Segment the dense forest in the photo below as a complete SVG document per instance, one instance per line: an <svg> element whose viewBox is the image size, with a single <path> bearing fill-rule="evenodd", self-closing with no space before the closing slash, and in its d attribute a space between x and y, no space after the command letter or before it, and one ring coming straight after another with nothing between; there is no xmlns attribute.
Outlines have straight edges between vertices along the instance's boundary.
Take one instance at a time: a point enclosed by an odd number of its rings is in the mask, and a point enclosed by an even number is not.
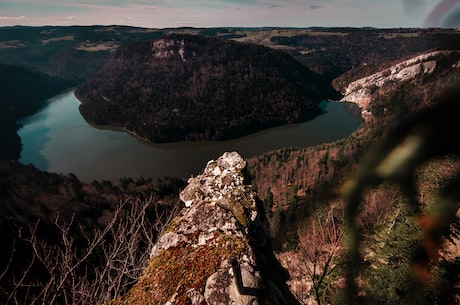
<svg viewBox="0 0 460 305"><path fill-rule="evenodd" d="M139 40L152 39L162 36L163 31L120 26L107 27L101 26L83 27L79 26L59 27L46 26L42 27L6 27L0 28L0 59L1 63L23 68L35 72L40 72L44 74L71 82L74 87L96 73L105 63L112 52L121 44Z"/></svg>
<svg viewBox="0 0 460 305"><path fill-rule="evenodd" d="M385 67L421 52L436 49L458 49L460 45L458 31L447 29L386 29L364 28L315 28L308 32L286 36L279 36L274 33L270 40L271 44L285 46L285 51L292 55L302 63L312 70L326 77L337 85L350 82L360 77L374 73Z"/></svg>
<svg viewBox="0 0 460 305"><path fill-rule="evenodd" d="M190 35L174 35L154 41L145 41L121 46L100 73L77 88L76 95L82 102L80 110L85 120L98 125L108 125L121 126L152 142L168 142L184 140L219 140L232 138L273 126L301 121L313 116L319 112L316 104L327 95L327 83L322 81L320 76L310 71L284 52L277 51L261 46Z"/></svg>
<svg viewBox="0 0 460 305"><path fill-rule="evenodd" d="M318 28L296 29L262 28L212 28L208 29L192 28L162 29L149 29L119 26L95 26L91 27L6 27L0 29L0 63L5 65L2 69L15 70L11 73L4 71L5 83L13 84L12 88L19 96L28 97L27 105L31 106L28 113L35 112L37 103L35 90L14 90L26 87L39 88L39 92L49 94L39 94L40 99L50 98L64 83L66 88L74 87L97 73L107 62L118 46L131 42L157 39L173 33L187 33L256 44L284 51L292 56L309 69L321 75L320 86L333 82L336 89L340 91L344 85L360 77L376 72L382 67L386 67L397 61L427 50L443 48L458 48L458 31L445 29L385 29L363 28ZM0 157L18 159L21 149L17 132L17 117L6 104L9 99L2 99L1 141L7 149L2 150ZM333 93L329 92L321 97L339 98ZM209 136L216 132L213 126L207 130ZM247 132L250 126L243 126ZM30 76L17 76L26 73ZM8 93L11 89L6 86ZM198 129L203 127L196 124Z"/></svg>
<svg viewBox="0 0 460 305"><path fill-rule="evenodd" d="M151 39L163 35L161 31L149 31L127 27L6 27L0 29L0 82L2 86L2 97L0 101L0 141L2 149L0 153L0 159L18 159L21 151L21 145L17 130L21 127L15 122L20 118L34 113L42 107L47 99L64 90L74 87L94 74L104 65L111 53L119 44L136 40Z"/></svg>
<svg viewBox="0 0 460 305"><path fill-rule="evenodd" d="M361 127L348 137L330 143L326 143L310 147L299 148L295 147L272 151L252 158L248 161L253 183L258 190L258 194L263 200L267 200L280 207L283 213L291 213L301 219L305 216L300 213L295 213L296 209L292 207L291 202L296 202L295 206L308 209L304 212L309 213L310 204L302 205L306 202L322 202L315 197L328 197L327 193L332 196L337 193L337 186L341 185L354 172L365 157L373 152L379 144L396 125L430 105L436 105L438 97L446 95L455 96L458 92L458 85L460 81L460 70L453 67L460 59L458 52L447 55L438 55L436 59L438 63L435 72L430 75L425 75L403 83L389 84L375 91L369 109L373 115L373 119L365 122ZM417 91L413 90L414 86L419 87Z"/></svg>

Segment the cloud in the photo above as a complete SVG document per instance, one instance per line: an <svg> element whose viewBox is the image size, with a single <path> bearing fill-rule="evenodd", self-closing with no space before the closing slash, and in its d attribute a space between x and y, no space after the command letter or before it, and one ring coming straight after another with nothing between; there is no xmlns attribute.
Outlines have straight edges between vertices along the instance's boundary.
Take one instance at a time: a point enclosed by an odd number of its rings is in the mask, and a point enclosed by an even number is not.
<svg viewBox="0 0 460 305"><path fill-rule="evenodd" d="M9 16L0 16L0 20L6 20L10 21L13 20L23 20L27 18L26 16L11 17Z"/></svg>

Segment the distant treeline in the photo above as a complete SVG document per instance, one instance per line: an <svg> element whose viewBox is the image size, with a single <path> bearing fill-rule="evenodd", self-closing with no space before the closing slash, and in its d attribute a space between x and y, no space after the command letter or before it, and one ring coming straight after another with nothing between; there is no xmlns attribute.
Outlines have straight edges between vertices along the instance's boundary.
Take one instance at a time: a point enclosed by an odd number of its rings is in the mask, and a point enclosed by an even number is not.
<svg viewBox="0 0 460 305"><path fill-rule="evenodd" d="M289 47L288 52L310 69L322 75L339 86L343 86L357 79L376 72L419 53L434 50L460 49L460 34L457 30L443 29L386 29L364 28L318 28L308 34L301 34L288 37L284 36L272 36L271 42L278 45Z"/></svg>

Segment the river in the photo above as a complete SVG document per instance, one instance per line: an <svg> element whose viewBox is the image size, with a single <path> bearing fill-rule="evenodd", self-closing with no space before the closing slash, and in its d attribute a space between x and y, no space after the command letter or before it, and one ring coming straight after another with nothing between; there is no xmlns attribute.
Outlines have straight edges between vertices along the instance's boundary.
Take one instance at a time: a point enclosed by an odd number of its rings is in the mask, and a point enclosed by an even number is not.
<svg viewBox="0 0 460 305"><path fill-rule="evenodd" d="M20 161L25 164L31 163L41 170L66 174L73 173L82 181L103 180L113 180L124 176L133 178L144 177L158 178L172 176L187 178L200 172L209 160L218 158L225 151L238 151L245 159L271 150L287 147L305 147L335 140L347 136L357 129L362 122L357 111L350 111L355 105L325 101L320 104L325 113L308 122L273 128L232 140L216 142L181 142L165 144L155 144L143 142L124 132L108 129L95 128L87 123L80 114L78 108L80 103L71 90L48 100L46 106L39 112L18 121L24 126L18 131L23 146Z"/></svg>

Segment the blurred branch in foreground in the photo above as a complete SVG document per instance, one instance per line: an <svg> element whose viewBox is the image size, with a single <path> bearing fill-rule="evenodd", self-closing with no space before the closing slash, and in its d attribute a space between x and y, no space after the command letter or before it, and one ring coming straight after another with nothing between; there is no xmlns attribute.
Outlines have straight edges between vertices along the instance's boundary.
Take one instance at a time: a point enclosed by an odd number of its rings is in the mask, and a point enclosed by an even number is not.
<svg viewBox="0 0 460 305"><path fill-rule="evenodd" d="M369 293L363 292L361 274L363 263L361 250L362 234L362 228L358 223L357 219L366 190L379 185L384 182L390 182L399 185L404 195L406 205L411 210L422 233L418 243L411 251L410 263L412 272L411 278L407 279L410 283L413 296L408 303L425 304L431 301L416 293L433 284L432 263L438 260L443 241L450 237L452 226L459 219L455 216L460 206L460 176L457 172L449 181L448 185L437 193L436 208L432 213L425 213L417 196L415 176L417 170L428 161L441 157L452 156L457 159L460 155L460 135L458 125L460 110L460 90L453 90L436 99L436 104L417 114L397 127L363 165L355 178L347 182L342 190L347 204L345 208L346 236L346 252L347 264L346 273L347 285L345 291L345 297L350 304L357 304L373 298ZM455 283L452 281L445 284L443 290L447 291L442 296L443 300L436 300L440 304L451 303L456 293L454 287ZM458 278L458 270L453 269L450 278Z"/></svg>

